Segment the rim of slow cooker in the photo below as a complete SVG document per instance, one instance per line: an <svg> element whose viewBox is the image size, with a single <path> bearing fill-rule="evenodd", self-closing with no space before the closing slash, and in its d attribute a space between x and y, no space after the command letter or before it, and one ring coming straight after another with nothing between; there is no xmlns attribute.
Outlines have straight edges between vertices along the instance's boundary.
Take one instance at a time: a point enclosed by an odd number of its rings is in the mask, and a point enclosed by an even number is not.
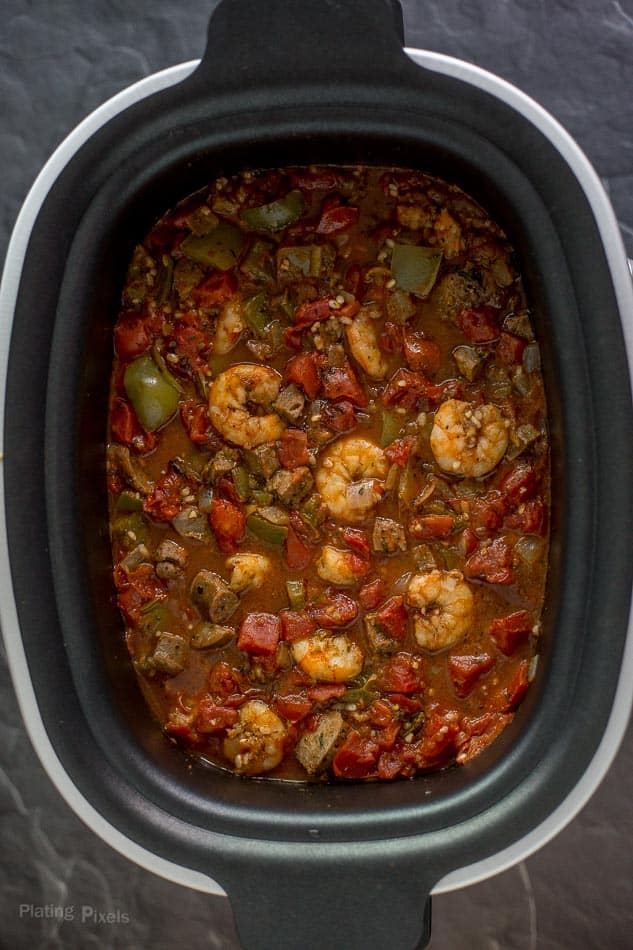
<svg viewBox="0 0 633 950"><path fill-rule="evenodd" d="M133 90L140 91L137 87L142 86L146 87L144 94L148 94L152 92L157 88L156 84L160 82L160 77L165 77L165 85L168 85L176 81L180 78L183 78L189 71L191 67L189 63L184 65L185 66L175 67L171 70L166 71L160 74L156 74L143 81L135 86L130 88L130 90L125 90L117 99L125 97L130 99L126 102L121 104L121 109L128 105L129 105L131 101L136 101L131 95ZM452 61L447 57L443 57L436 54L426 54L422 52L414 51L413 55L416 60L421 59L422 64L432 66L434 62L437 65L448 65L455 64L458 66L465 66L465 64L461 64L457 61ZM33 731L32 736L37 732L37 725L41 726L41 719L37 722L39 716L35 699L33 695L33 704L30 709L26 703L27 708L23 710L28 727L29 725ZM462 868L460 872L455 872L449 876L446 880L451 879L451 886L457 886L460 884L468 882L477 878L466 876L466 880L463 879L468 868ZM504 86L510 89L520 97L522 97L528 104L530 101L515 90L493 77L488 77L491 81L492 91L494 95L498 95L500 86ZM24 673L24 668L21 672L18 668L20 659L18 656L18 662L16 663L16 657L15 652L11 651L12 659L12 670L15 676L15 672L17 669L16 681L19 682L20 675ZM57 767L53 760L47 755L48 766L47 767L53 764L53 770L55 773L57 778L61 778L57 772ZM38 749L41 758L43 758L40 751L42 747L42 735L39 735L37 744L34 738L34 743ZM600 751L609 733L611 726L611 724L605 732L603 740L599 749L595 756L598 757ZM630 650L628 650L627 654L623 660L622 671L620 675L620 685L622 682L622 676L625 666L625 661L628 657L628 661L630 664L630 656L628 656ZM112 837L110 833L113 830L106 821L106 828L108 829L108 833L106 837L109 842L112 843ZM506 852L517 851L520 842L516 842L506 850ZM520 853L513 857L508 856L508 862L512 863L524 855ZM612 718L613 719L614 714L618 708L618 697L616 694L616 700L614 700ZM538 829L534 829L524 840L525 841L534 836ZM603 753L602 760L603 771L605 771L608 764L608 761L605 765L605 759ZM90 120L86 120L72 135L78 134L83 125L85 125ZM556 812L552 812L549 819L543 824L551 823ZM619 289L621 293L620 296L626 296L626 290L621 287ZM558 828L555 828L547 834L547 837L551 837L551 835L555 833ZM466 73L472 72L476 68L472 67L466 67ZM616 254L620 249L616 247L611 247L611 251ZM499 870L498 862L495 859L495 864L494 871ZM105 109L105 107L112 104L113 100L101 107L101 109ZM83 816L87 821L85 812L83 809L79 809ZM99 110L90 117L92 119L96 119L97 113L101 111ZM613 746L613 738L611 741L612 751L613 755L616 749ZM9 275L9 295L11 292L11 279ZM28 693L28 686L23 681L22 687L27 689L27 695ZM478 862L472 867L481 867L482 862ZM468 75L459 77L466 80L464 81L469 81ZM130 850L126 844L125 853L130 854ZM49 164L50 165L59 153L59 149L58 151ZM586 798L590 794L593 789L592 787L591 791L586 791ZM65 791L68 792L68 788L65 786L65 782L60 783L65 787ZM541 842L540 841L532 846L537 848ZM182 876L180 873L177 879L182 882ZM106 121L109 116L105 115L103 117L103 121ZM66 778L66 774L62 767L63 778ZM580 154L577 146L573 145L579 155ZM622 709L620 705L620 725L621 723L621 715ZM43 749L47 753L52 752L52 750ZM58 787L63 795L64 793L59 784ZM489 862L493 860L493 858L484 859ZM49 771L53 780L55 780L54 775ZM562 808L564 803L563 802L557 811L558 811ZM517 103L514 101L513 105L517 108ZM630 706L630 695L628 698L628 703ZM488 76L488 74L483 74L484 78ZM613 234L611 234L609 238L613 239ZM590 770L585 773L586 778ZM476 70L477 73L483 73L479 70ZM611 264L613 265L615 261L611 260ZM630 636L629 638L628 644L630 647ZM93 827L92 823L89 821L87 822ZM617 738L621 738L621 731L620 734ZM607 252L609 252L609 248L607 245ZM121 834L116 831L117 836ZM618 275L614 275L614 283L616 276ZM178 871L183 871L180 867ZM3 612L3 621L4 619L4 610ZM97 828L94 828L98 834ZM436 888L436 890L445 888ZM157 870L154 866L152 869ZM546 116L546 112L542 114ZM599 193L598 197L602 197ZM591 768L593 770L593 762ZM23 243L26 244L26 239ZM38 185L40 181L38 178ZM5 632L6 630L6 623L5 625ZM498 857L496 854L494 858ZM536 107L537 110L540 107ZM25 212L26 210L26 204L25 206ZM630 288L628 288L628 289L630 293ZM533 848L529 849L533 851ZM142 860L140 863L144 863ZM197 886L194 883L193 886ZM33 190L35 191L35 186ZM613 735L613 730L611 734ZM16 231L17 233L17 226ZM595 772L594 777L595 779Z"/></svg>

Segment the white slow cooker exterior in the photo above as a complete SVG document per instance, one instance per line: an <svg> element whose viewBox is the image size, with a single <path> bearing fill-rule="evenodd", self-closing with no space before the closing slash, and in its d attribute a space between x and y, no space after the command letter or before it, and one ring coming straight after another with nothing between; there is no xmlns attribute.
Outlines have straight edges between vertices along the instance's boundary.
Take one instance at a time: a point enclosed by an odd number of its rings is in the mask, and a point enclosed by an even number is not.
<svg viewBox="0 0 633 950"><path fill-rule="evenodd" d="M5 513L2 432L0 444L0 619L13 683L29 737L49 777L66 802L102 840L140 866L171 881L209 894L224 895L224 890L214 880L198 872L166 860L139 846L106 821L79 792L57 757L47 736L29 674L20 632L10 572ZM510 84L473 65L440 54L409 48L405 50L416 64L474 85L508 104L533 124L550 140L573 171L595 215L608 261L620 312L625 315L623 330L631 377L633 381L633 290L618 224L602 184L583 152L554 118L530 98ZM149 95L185 79L199 64L195 60L155 73L120 92L89 115L63 141L40 172L21 209L10 241L0 291L0 412L4 420L7 366L14 310L23 263L32 228L45 197L62 170L85 141L115 115ZM511 846L483 860L450 873L437 883L432 893L439 894L473 884L505 870L534 853L564 828L588 801L608 771L625 732L633 704L633 607L619 679L608 726L588 769L567 798L541 824Z"/></svg>

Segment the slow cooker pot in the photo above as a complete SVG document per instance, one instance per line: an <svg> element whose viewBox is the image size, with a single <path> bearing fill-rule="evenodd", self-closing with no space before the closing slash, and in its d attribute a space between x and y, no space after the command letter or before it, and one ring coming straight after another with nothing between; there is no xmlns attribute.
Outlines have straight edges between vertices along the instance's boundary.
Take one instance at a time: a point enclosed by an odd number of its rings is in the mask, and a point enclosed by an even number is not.
<svg viewBox="0 0 633 950"><path fill-rule="evenodd" d="M59 792L96 833L136 862L179 883L230 896L241 938L247 948L389 948L407 950L428 940L430 892L466 885L503 869L537 849L570 820L600 782L621 740L631 707L633 650L629 621L633 564L633 417L626 345L632 353L633 294L616 223L601 185L581 152L551 117L518 91L485 72L446 57L402 48L400 8L389 0L224 0L213 14L204 59L156 74L126 90L88 117L56 151L28 195L10 245L1 292L4 393L1 617L15 688L32 742ZM112 588L104 459L112 328L130 251L162 211L218 174L244 168L322 162L414 166L457 182L491 211L518 249L540 341L549 402L554 482L551 560L538 674L513 723L491 747L467 766L395 784L305 785L245 780L193 762L163 738L142 700L127 655Z"/></svg>

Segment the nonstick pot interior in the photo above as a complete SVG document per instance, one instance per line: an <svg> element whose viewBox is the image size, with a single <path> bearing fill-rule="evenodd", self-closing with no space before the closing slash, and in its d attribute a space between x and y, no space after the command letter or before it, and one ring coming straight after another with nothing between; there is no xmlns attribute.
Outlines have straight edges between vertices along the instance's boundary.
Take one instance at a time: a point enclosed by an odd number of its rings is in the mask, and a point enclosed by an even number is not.
<svg viewBox="0 0 633 950"><path fill-rule="evenodd" d="M21 411L6 418L7 517L13 579L30 671L51 742L78 789L115 825L151 851L207 872L244 897L253 881L248 855L277 874L279 901L303 867L310 886L329 868L328 886L376 879L376 868L392 867L392 900L407 889L405 878L417 873L416 901L443 873L498 851L546 817L581 777L602 735L611 708L625 636L630 590L631 486L622 476L630 462L631 422L627 369L609 267L592 212L575 177L550 143L514 111L491 97L445 78L381 57L373 86L346 72L338 81L338 104L328 104L310 71L263 90L261 82L229 90L209 69L227 67L216 45L196 75L116 118L83 147L52 187L33 232L20 287L8 380L9 403ZM466 767L395 784L309 785L248 781L193 762L163 738L141 698L125 648L111 580L104 461L111 341L125 270L132 248L167 207L219 174L249 168L322 162L383 164L420 168L462 185L504 226L519 254L540 340L550 413L554 489L551 556L540 671L514 722L485 753Z"/></svg>

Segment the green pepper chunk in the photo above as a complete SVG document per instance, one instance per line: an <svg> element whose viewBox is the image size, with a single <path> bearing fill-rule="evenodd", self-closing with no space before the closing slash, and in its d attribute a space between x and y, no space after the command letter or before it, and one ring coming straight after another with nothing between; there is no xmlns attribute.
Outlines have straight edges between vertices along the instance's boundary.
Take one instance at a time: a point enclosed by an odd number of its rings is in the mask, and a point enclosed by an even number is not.
<svg viewBox="0 0 633 950"><path fill-rule="evenodd" d="M246 304L244 310L244 316L249 327L259 336L263 335L266 328L270 321L269 315L267 309L267 298L266 294L262 292L249 299Z"/></svg>
<svg viewBox="0 0 633 950"><path fill-rule="evenodd" d="M156 301L159 306L163 306L169 297L172 289L173 280L174 262L170 254L163 255L160 268L158 272Z"/></svg>
<svg viewBox="0 0 633 950"><path fill-rule="evenodd" d="M177 409L179 394L174 386L163 374L150 356L144 355L139 357L127 367L124 377L124 386L128 397L143 427L148 431L154 431L166 423L173 415Z"/></svg>
<svg viewBox="0 0 633 950"><path fill-rule="evenodd" d="M289 529L286 525L276 524L269 521L255 511L248 516L246 521L247 527L255 536L268 543L275 545L280 545L284 543Z"/></svg>
<svg viewBox="0 0 633 950"><path fill-rule="evenodd" d="M128 551L140 544L147 544L149 540L149 529L141 510L139 510L127 515L116 518L112 526L112 533L123 549Z"/></svg>
<svg viewBox="0 0 633 950"><path fill-rule="evenodd" d="M367 706L371 704L375 700L379 698L380 694L365 687L350 688L340 697L340 702L347 704L351 704Z"/></svg>
<svg viewBox="0 0 633 950"><path fill-rule="evenodd" d="M250 477L247 469L243 466L238 466L232 470L233 483L240 501L244 502L248 499L251 493Z"/></svg>
<svg viewBox="0 0 633 950"><path fill-rule="evenodd" d="M287 580L286 585L290 607L294 610L300 610L304 609L306 602L306 594L305 583L303 579L299 580Z"/></svg>
<svg viewBox="0 0 633 950"><path fill-rule="evenodd" d="M265 281L269 281L273 279L272 255L274 247L272 243L260 239L256 239L243 260L240 266L240 270L254 280Z"/></svg>
<svg viewBox="0 0 633 950"><path fill-rule="evenodd" d="M252 501L257 505L263 507L269 506L272 503L273 497L272 493L264 490L258 490L256 489L251 492Z"/></svg>
<svg viewBox="0 0 633 950"><path fill-rule="evenodd" d="M236 264L244 244L245 236L239 228L227 222L221 222L212 231L202 236L191 235L184 240L181 245L182 250L189 259L198 263L212 266L224 271L229 269Z"/></svg>
<svg viewBox="0 0 633 950"><path fill-rule="evenodd" d="M380 443L383 448L387 447L397 439L400 434L404 420L403 415L394 411L384 410L382 417L382 425Z"/></svg>
<svg viewBox="0 0 633 950"><path fill-rule="evenodd" d="M116 503L116 510L123 512L130 512L142 510L143 504L142 499L138 493L127 491L123 491L118 497Z"/></svg>
<svg viewBox="0 0 633 950"><path fill-rule="evenodd" d="M398 287L402 290L411 292L421 297L427 296L435 283L444 252L435 248L404 244L396 244L393 249L391 261L391 271Z"/></svg>
<svg viewBox="0 0 633 950"><path fill-rule="evenodd" d="M292 190L285 197L255 208L246 209L240 213L241 219L253 229L276 232L282 230L300 218L305 209L305 201L301 192L297 190Z"/></svg>

